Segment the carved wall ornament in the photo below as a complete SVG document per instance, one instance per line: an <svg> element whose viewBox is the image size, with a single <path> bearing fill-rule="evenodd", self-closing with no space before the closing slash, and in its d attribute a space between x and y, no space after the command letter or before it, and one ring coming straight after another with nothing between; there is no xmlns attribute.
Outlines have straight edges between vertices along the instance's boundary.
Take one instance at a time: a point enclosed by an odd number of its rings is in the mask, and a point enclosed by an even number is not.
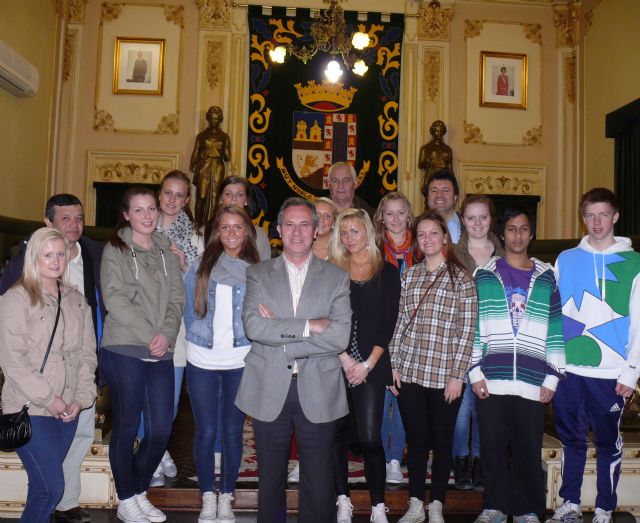
<svg viewBox="0 0 640 523"><path fill-rule="evenodd" d="M70 32L67 27L65 34L63 53L62 76L62 80L66 82L70 79L73 66L73 59L75 52L76 35Z"/></svg>
<svg viewBox="0 0 640 523"><path fill-rule="evenodd" d="M221 66L224 62L224 47L223 42L217 41L207 41L206 71L207 81L209 86L213 91L218 85L220 80Z"/></svg>
<svg viewBox="0 0 640 523"><path fill-rule="evenodd" d="M528 177L510 176L500 175L502 176L479 176L473 177L468 180L468 184L474 188L474 192L482 194L516 194L527 195L531 194L538 181L537 179Z"/></svg>
<svg viewBox="0 0 640 523"><path fill-rule="evenodd" d="M557 30L557 43L558 47L574 47L578 41L578 32L580 13L580 5L574 2L574 0L570 0L565 7L553 6L554 20L554 24Z"/></svg>
<svg viewBox="0 0 640 523"><path fill-rule="evenodd" d="M118 3L106 3L106 2L102 4L101 17L101 22L104 22L114 20L118 18L122 11L123 5Z"/></svg>
<svg viewBox="0 0 640 523"><path fill-rule="evenodd" d="M584 30L583 28L584 35L586 35L592 26L593 22L594 9L593 8L591 9L585 13L584 20Z"/></svg>
<svg viewBox="0 0 640 523"><path fill-rule="evenodd" d="M114 131L115 122L111 114L106 111L95 108L94 113L93 129L97 131Z"/></svg>
<svg viewBox="0 0 640 523"><path fill-rule="evenodd" d="M470 123L465 120L464 123L464 143L486 144L485 143L481 129L474 124Z"/></svg>
<svg viewBox="0 0 640 523"><path fill-rule="evenodd" d="M68 9L68 23L83 24L85 20L85 5L88 0L69 0Z"/></svg>
<svg viewBox="0 0 640 523"><path fill-rule="evenodd" d="M162 117L160 122L157 127L156 132L158 134L178 134L179 130L179 114L172 113Z"/></svg>
<svg viewBox="0 0 640 523"><path fill-rule="evenodd" d="M227 28L230 23L231 13L230 15L231 4L231 0L196 0L200 11L200 29L206 29Z"/></svg>
<svg viewBox="0 0 640 523"><path fill-rule="evenodd" d="M168 22L172 22L182 28L184 27L184 5L164 5L164 13L165 17Z"/></svg>
<svg viewBox="0 0 640 523"><path fill-rule="evenodd" d="M464 36L465 40L471 38L475 37L480 35L483 29L483 21L479 20L473 20L465 19L465 29Z"/></svg>
<svg viewBox="0 0 640 523"><path fill-rule="evenodd" d="M576 99L576 59L575 55L574 55L564 57L564 74L565 88L566 98L569 103L575 103Z"/></svg>
<svg viewBox="0 0 640 523"><path fill-rule="evenodd" d="M524 24L523 27L524 33L526 38L534 43L542 45L542 24Z"/></svg>
<svg viewBox="0 0 640 523"><path fill-rule="evenodd" d="M449 41L449 30L450 22L454 14L454 7L441 7L439 2L432 0L429 4L421 3L418 13L418 39Z"/></svg>
<svg viewBox="0 0 640 523"><path fill-rule="evenodd" d="M430 101L434 101L438 97L439 93L440 80L441 60L440 53L437 51L430 51L425 52L425 85L427 94Z"/></svg>
<svg viewBox="0 0 640 523"><path fill-rule="evenodd" d="M147 183L156 184L161 182L165 174L169 172L168 168L144 162L139 163L134 161L122 162L118 161L114 163L104 163L96 166L97 171L96 176L99 181L109 182L130 183Z"/></svg>
<svg viewBox="0 0 640 523"><path fill-rule="evenodd" d="M538 146L542 145L542 125L532 128L527 131L522 139L522 144L526 146Z"/></svg>

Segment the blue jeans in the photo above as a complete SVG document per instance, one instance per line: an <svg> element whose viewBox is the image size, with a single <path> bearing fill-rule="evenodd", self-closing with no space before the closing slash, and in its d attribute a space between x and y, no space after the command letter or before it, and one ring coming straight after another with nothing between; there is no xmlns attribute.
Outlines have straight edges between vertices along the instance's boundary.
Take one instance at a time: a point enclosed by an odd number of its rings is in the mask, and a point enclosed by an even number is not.
<svg viewBox="0 0 640 523"><path fill-rule="evenodd" d="M381 431L381 435L387 463L394 459L402 462L405 444L405 433L396 397L387 389L385 396L384 410Z"/></svg>
<svg viewBox="0 0 640 523"><path fill-rule="evenodd" d="M172 412L174 389L174 369L172 360L151 362L146 362L136 358L116 354L104 349L100 353L100 367L102 375L109 386L113 421L113 425L109 449L109 458L119 500L127 499L148 489L151 478L167 447L172 428ZM146 433L134 456L134 444L140 421L140 412L143 413Z"/></svg>
<svg viewBox="0 0 640 523"><path fill-rule="evenodd" d="M471 455L471 458L480 457L480 436L477 417L475 396L469 383L467 381L464 391L462 400L457 418L453 436L453 457L463 457ZM471 428L471 453L469 450L469 432Z"/></svg>
<svg viewBox="0 0 640 523"><path fill-rule="evenodd" d="M64 480L62 464L73 440L77 425L77 420L65 423L52 417L44 416L31 416L32 436L27 444L17 449L17 453L20 458L28 476L28 491L25 508L20 521L26 523L35 523L48 522L56 506L64 494Z"/></svg>
<svg viewBox="0 0 640 523"><path fill-rule="evenodd" d="M173 421L176 419L178 411L180 397L183 379L185 371L185 367L174 367L174 398ZM140 423L137 436L141 441L144 437L144 417L141 412Z"/></svg>
<svg viewBox="0 0 640 523"><path fill-rule="evenodd" d="M234 404L244 368L225 370L206 370L187 363L187 385L194 418L195 430L193 452L199 484L201 492L215 492L215 473L213 465L214 443L218 426L220 399L221 396L222 442L221 480L220 493L234 493L242 457L243 445L243 430L245 415Z"/></svg>

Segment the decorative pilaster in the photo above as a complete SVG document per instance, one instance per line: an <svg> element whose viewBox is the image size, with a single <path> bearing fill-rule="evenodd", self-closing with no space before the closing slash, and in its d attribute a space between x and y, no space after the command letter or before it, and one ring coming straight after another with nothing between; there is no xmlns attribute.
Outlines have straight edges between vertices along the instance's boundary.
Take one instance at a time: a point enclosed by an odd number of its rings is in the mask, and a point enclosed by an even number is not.
<svg viewBox="0 0 640 523"><path fill-rule="evenodd" d="M229 28L231 16L231 0L196 0L200 11L200 29L222 29Z"/></svg>
<svg viewBox="0 0 640 523"><path fill-rule="evenodd" d="M440 3L436 0L432 0L428 5L421 4L418 13L418 38L423 39L432 40L449 41L449 30L450 22L454 14L454 7L441 7Z"/></svg>

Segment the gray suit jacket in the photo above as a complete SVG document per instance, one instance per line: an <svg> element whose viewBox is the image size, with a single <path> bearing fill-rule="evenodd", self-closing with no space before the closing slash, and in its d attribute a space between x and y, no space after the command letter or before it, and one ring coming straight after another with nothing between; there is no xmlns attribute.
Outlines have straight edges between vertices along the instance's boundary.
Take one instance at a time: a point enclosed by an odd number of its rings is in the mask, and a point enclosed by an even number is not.
<svg viewBox="0 0 640 523"><path fill-rule="evenodd" d="M240 410L259 420L267 422L275 420L282 410L291 383L294 361L298 364L297 386L301 407L307 419L314 423L329 422L346 415L348 411L342 368L338 355L347 347L350 332L351 312L349 290L350 282L348 274L337 267L313 256L310 263L295 316L293 310L289 280L283 255L277 258L264 261L247 269L247 286L243 316L245 334L252 342L251 349L245 359L246 365L235 403ZM303 337L306 319L329 318L331 323L321 334L311 333L309 337ZM266 304L275 315L275 319L263 318L258 311L258 304Z"/></svg>

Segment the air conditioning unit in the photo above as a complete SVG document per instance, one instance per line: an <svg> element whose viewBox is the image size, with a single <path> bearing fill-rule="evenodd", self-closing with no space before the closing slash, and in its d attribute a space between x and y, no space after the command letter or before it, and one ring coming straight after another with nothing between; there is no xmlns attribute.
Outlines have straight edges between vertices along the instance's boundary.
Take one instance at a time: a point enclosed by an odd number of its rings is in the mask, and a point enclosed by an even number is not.
<svg viewBox="0 0 640 523"><path fill-rule="evenodd" d="M12 48L2 41L0 41L0 86L16 96L25 97L34 96L38 90L39 84L39 73L37 68L30 63Z"/></svg>

